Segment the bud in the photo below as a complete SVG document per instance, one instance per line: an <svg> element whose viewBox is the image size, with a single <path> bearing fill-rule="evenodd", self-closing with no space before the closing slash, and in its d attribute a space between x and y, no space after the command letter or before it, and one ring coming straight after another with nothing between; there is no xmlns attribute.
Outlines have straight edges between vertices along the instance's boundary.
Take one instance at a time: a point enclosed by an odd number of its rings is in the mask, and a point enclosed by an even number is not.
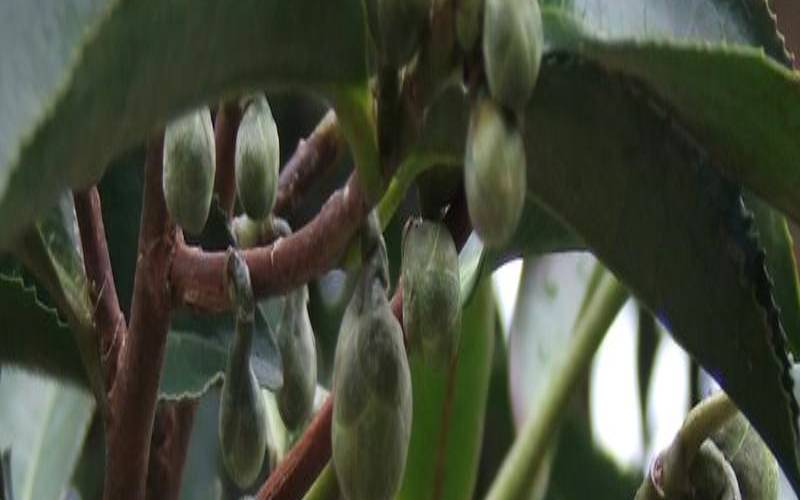
<svg viewBox="0 0 800 500"><path fill-rule="evenodd" d="M385 262L381 257L382 245L373 245L371 254L365 257L359 281L342 320L334 362L333 389L334 393L332 435L333 464L342 493L349 500L388 500L394 497L402 481L410 437L412 409L410 372L404 348L401 327L392 313L386 297L386 285L382 278Z"/></svg>
<svg viewBox="0 0 800 500"><path fill-rule="evenodd" d="M278 333L278 343L283 363L284 384L277 393L278 408L282 419L288 429L294 431L307 421L312 412L317 380L316 354L314 337L307 309L308 295L307 286L304 285L286 296L282 318Z"/></svg>
<svg viewBox="0 0 800 500"><path fill-rule="evenodd" d="M172 219L187 232L191 234L200 234L205 225L209 212L213 191L215 168L215 144L210 112L206 106L198 110L187 113L170 123L165 130L163 156L163 190L167 208Z"/></svg>
<svg viewBox="0 0 800 500"><path fill-rule="evenodd" d="M460 288L457 250L449 232L442 223L412 219L407 223L403 239L402 272L404 331L414 346L420 348L424 361L435 368L447 368L457 352L460 333L461 321Z"/></svg>
<svg viewBox="0 0 800 500"><path fill-rule="evenodd" d="M541 14L537 0L485 0L485 7L483 25L483 46L484 64L490 92L494 99L510 110L521 111L531 96L539 71L542 54L543 36Z"/></svg>
<svg viewBox="0 0 800 500"><path fill-rule="evenodd" d="M279 157L280 147L277 127L266 98L261 94L256 96L248 103L237 132L235 155L235 169L236 183L239 200L246 215L255 220L262 220L270 214L276 200L279 168Z"/></svg>
<svg viewBox="0 0 800 500"><path fill-rule="evenodd" d="M501 109L490 99L480 98L473 106L467 140L464 168L464 182L469 214L474 229L488 247L500 247L511 238L521 217L526 193L526 165L523 139L517 126L506 117Z"/></svg>

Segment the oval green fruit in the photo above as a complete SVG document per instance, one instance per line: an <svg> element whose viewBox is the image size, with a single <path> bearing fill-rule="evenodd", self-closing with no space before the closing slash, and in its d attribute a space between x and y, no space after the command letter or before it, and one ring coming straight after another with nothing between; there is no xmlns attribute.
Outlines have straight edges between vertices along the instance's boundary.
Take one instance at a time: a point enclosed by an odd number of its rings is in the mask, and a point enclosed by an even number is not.
<svg viewBox="0 0 800 500"><path fill-rule="evenodd" d="M278 332L278 343L283 364L284 385L276 392L278 407L282 420L288 429L294 431L300 428L309 418L312 412L317 380L317 367L315 341L307 309L308 295L307 286L304 285L286 296L283 314Z"/></svg>
<svg viewBox="0 0 800 500"><path fill-rule="evenodd" d="M449 366L457 351L461 326L460 288L457 251L451 235L442 223L418 219L410 219L404 231L402 261L403 318L404 331L413 346L420 349L424 361L433 367L441 369Z"/></svg>
<svg viewBox="0 0 800 500"><path fill-rule="evenodd" d="M464 166L464 182L469 214L474 229L487 246L497 248L506 243L514 233L522 214L527 186L525 151L522 136L518 128L491 99L480 98L474 105L471 113Z"/></svg>
<svg viewBox="0 0 800 500"><path fill-rule="evenodd" d="M277 127L266 98L262 95L257 95L248 103L237 132L235 155L235 173L238 196L245 214L253 220L262 220L269 215L276 201L279 167L279 157L280 147Z"/></svg>
<svg viewBox="0 0 800 500"><path fill-rule="evenodd" d="M388 500L394 497L402 481L410 438L412 407L410 371L404 348L401 327L392 313L386 297L386 285L381 277L384 262L381 256L382 246L378 245L373 253L367 257L356 288L342 320L334 361L333 389L334 395L332 433L333 464L342 493L349 500Z"/></svg>
<svg viewBox="0 0 800 500"><path fill-rule="evenodd" d="M212 197L215 171L215 143L209 108L204 108L190 112L169 123L165 130L163 156L163 189L166 205L170 215L175 222L190 234L199 234L204 228L209 212Z"/></svg>
<svg viewBox="0 0 800 500"><path fill-rule="evenodd" d="M538 75L541 61L543 44L543 34L541 14L537 0L485 0L483 27L483 48L484 64L490 93L495 100L510 110L521 112L532 94Z"/></svg>
<svg viewBox="0 0 800 500"><path fill-rule="evenodd" d="M241 254L228 251L227 285L231 299L236 308L236 325L225 373L220 402L219 427L218 431L223 463L231 479L241 488L246 488L256 480L262 467L267 450L269 436L266 403L252 368L250 358L253 339L255 305L249 278L249 272Z"/></svg>

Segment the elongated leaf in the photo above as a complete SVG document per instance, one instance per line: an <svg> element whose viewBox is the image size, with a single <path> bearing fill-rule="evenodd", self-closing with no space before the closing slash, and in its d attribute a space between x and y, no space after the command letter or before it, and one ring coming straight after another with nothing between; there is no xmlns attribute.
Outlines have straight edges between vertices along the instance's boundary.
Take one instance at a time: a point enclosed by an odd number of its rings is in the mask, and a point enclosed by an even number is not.
<svg viewBox="0 0 800 500"><path fill-rule="evenodd" d="M56 310L42 303L33 284L25 283L21 275L15 272L4 269L0 273L0 324L4 325L0 338L0 362L54 375L82 384L87 384L86 375L74 337L67 325L60 321Z"/></svg>
<svg viewBox="0 0 800 500"><path fill-rule="evenodd" d="M451 370L436 371L423 364L421 357L412 352L409 358L412 376L413 408L412 429L405 477L397 498L401 500L453 500L471 498L475 484L483 427L483 423L492 359L495 321L493 296L490 281L484 278L476 290L473 298L464 310L461 339L456 363Z"/></svg>
<svg viewBox="0 0 800 500"><path fill-rule="evenodd" d="M764 256L754 236L752 217L743 211L739 189L719 177L705 154L689 141L676 124L657 115L645 98L635 100L621 80L588 66L565 63L544 71L527 114L526 129L529 185L546 204L575 230L596 255L652 309L680 344L712 374L756 426L796 486L800 485L796 424L797 404L786 385L788 364L783 336L764 266ZM581 148L575 148L576 138L580 138Z"/></svg>
<svg viewBox="0 0 800 500"><path fill-rule="evenodd" d="M326 2L317 0L224 2L212 0L199 3L192 1L70 0L59 2L12 0L0 3L0 45L8 49L0 65L0 240L3 248L65 187L96 182L111 157L141 140L156 125L183 110L203 102L216 101L223 93L238 89L269 86L285 86L326 91L353 84L362 86L366 83L365 32L361 1Z"/></svg>
<svg viewBox="0 0 800 500"><path fill-rule="evenodd" d="M67 487L81 450L85 436L95 408L94 400L90 394L81 389L17 372L4 373L0 386L0 399L3 403L0 415L0 446L12 446L12 476L17 500L36 500L48 498L59 499Z"/></svg>

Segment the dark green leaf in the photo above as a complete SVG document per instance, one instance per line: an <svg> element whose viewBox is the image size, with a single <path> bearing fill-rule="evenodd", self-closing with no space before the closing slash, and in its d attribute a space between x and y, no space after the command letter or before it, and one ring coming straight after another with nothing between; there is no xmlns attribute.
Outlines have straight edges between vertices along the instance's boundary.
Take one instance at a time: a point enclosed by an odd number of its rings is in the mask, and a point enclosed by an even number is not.
<svg viewBox="0 0 800 500"><path fill-rule="evenodd" d="M68 326L60 321L56 310L44 304L39 300L35 286L24 281L20 274L4 269L0 274L0 324L5 325L0 338L0 362L18 366L64 378L83 385L87 384L86 373L73 335Z"/></svg>
<svg viewBox="0 0 800 500"><path fill-rule="evenodd" d="M15 500L13 489L11 471L11 448L4 448L0 454L0 492L3 495L1 500Z"/></svg>
<svg viewBox="0 0 800 500"><path fill-rule="evenodd" d="M198 4L192 1L69 0L60 2L13 0L0 3L0 44L8 50L0 63L0 196L0 247L7 247L42 209L52 204L56 194L68 186L81 186L98 180L110 158L141 140L155 127L181 111L204 102L210 102L231 91L268 86L310 89L325 93L353 85L364 86L366 79L366 46L361 0L330 2L316 0L223 2L212 0Z"/></svg>
<svg viewBox="0 0 800 500"><path fill-rule="evenodd" d="M743 209L739 189L718 176L707 156L689 140L677 124L658 115L644 95L637 99L623 80L587 65L551 60L542 74L527 114L526 129L529 186L545 204L571 226L593 252L643 300L682 345L712 374L759 430L795 485L800 485L796 426L797 404L788 391L785 340L772 299L763 254L754 236L753 221Z"/></svg>
<svg viewBox="0 0 800 500"><path fill-rule="evenodd" d="M495 309L490 279L483 279L470 303L464 310L461 339L457 359L450 370L436 371L424 364L422 358L412 352L409 361L411 369L413 392L413 413L411 438L404 481L397 498L401 500L457 500L471 498L475 485L494 346Z"/></svg>

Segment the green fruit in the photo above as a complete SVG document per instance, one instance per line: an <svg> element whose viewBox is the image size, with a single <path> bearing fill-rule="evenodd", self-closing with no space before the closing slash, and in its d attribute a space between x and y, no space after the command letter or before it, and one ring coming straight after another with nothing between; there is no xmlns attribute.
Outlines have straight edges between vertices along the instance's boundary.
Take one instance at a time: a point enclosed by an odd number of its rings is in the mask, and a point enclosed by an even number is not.
<svg viewBox="0 0 800 500"><path fill-rule="evenodd" d="M513 234L521 217L526 193L526 165L524 145L520 131L514 123L508 120L499 107L490 99L480 98L472 109L468 134L464 167L464 182L469 214L474 229L488 247L499 247L506 243Z"/></svg>
<svg viewBox="0 0 800 500"><path fill-rule="evenodd" d="M164 136L163 163L163 190L167 208L172 219L188 233L199 234L204 228L208 215L212 197L215 172L215 143L209 108L205 107L186 114L171 122L166 128Z"/></svg>
<svg viewBox="0 0 800 500"><path fill-rule="evenodd" d="M255 307L247 267L241 254L229 252L228 259L228 289L236 309L236 328L226 369L220 403L219 426L219 437L223 463L231 479L241 488L249 487L257 478L261 470L269 441L267 416L264 398L250 363L253 336Z"/></svg>
<svg viewBox="0 0 800 500"><path fill-rule="evenodd" d="M400 67L409 61L419 46L421 34L427 23L431 4L431 0L366 0L367 17L371 34L382 63L394 67Z"/></svg>
<svg viewBox="0 0 800 500"><path fill-rule="evenodd" d="M483 27L483 47L484 65L491 95L499 103L511 110L522 110L532 94L538 75L541 61L543 44L543 33L541 15L537 0L485 0Z"/></svg>
<svg viewBox="0 0 800 500"><path fill-rule="evenodd" d="M281 322L278 332L278 344L282 357L284 383L277 393L278 408L282 419L287 428L293 431L299 429L309 418L312 412L317 380L316 352L314 337L307 309L308 295L307 287L305 285L287 295Z"/></svg>
<svg viewBox="0 0 800 500"><path fill-rule="evenodd" d="M403 478L411 428L412 405L410 372L404 348L401 327L392 313L386 297L386 284L381 276L383 263L381 246L373 246L371 254L367 256L356 288L342 320L335 356L333 382L334 401L332 431L333 464L341 491L347 500L388 500L394 497Z"/></svg>
<svg viewBox="0 0 800 500"><path fill-rule="evenodd" d="M266 98L262 95L257 95L247 106L237 132L235 155L235 174L238 197L244 211L251 219L260 220L266 218L270 213L276 200L279 168L279 156L280 148L278 131Z"/></svg>
<svg viewBox="0 0 800 500"><path fill-rule="evenodd" d="M406 227L403 240L402 271L403 295L403 329L413 345L420 348L424 361L435 368L448 368L457 351L461 326L460 288L458 265L458 253L449 231L441 223L411 219Z"/></svg>
<svg viewBox="0 0 800 500"><path fill-rule="evenodd" d="M475 45L481 33L481 17L484 5L484 0L456 0L455 4L456 18L456 33L459 44L465 53L471 52Z"/></svg>

